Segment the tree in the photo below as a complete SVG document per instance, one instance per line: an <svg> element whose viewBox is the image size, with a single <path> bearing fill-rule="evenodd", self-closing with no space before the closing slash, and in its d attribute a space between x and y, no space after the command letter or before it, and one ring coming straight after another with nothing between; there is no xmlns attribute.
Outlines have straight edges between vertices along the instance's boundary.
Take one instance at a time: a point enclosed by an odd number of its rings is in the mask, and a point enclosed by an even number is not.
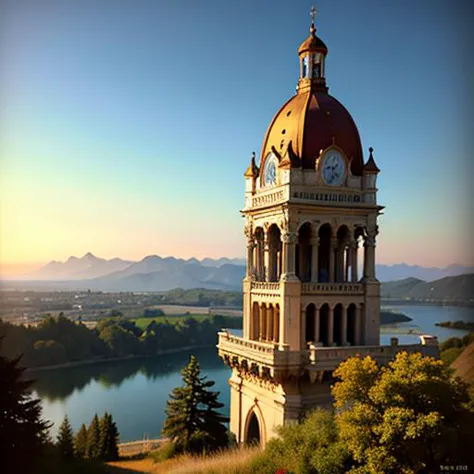
<svg viewBox="0 0 474 474"><path fill-rule="evenodd" d="M215 381L206 381L207 377L200 377L200 365L195 357L191 355L189 364L181 372L184 383L183 387L178 387L173 390L167 403L166 413L167 417L162 432L164 436L168 437L175 443L177 452L199 452L212 450L225 446L227 438L224 423L228 422L228 418L216 411L224 406L218 400L219 392L213 392L208 389L214 385Z"/></svg>
<svg viewBox="0 0 474 474"><path fill-rule="evenodd" d="M100 459L100 430L99 419L96 413L95 414L87 431L86 454L86 458L91 459Z"/></svg>
<svg viewBox="0 0 474 474"><path fill-rule="evenodd" d="M57 438L57 446L59 450L60 454L63 459L70 459L74 458L74 436L72 428L66 415L64 419L59 428L59 432Z"/></svg>
<svg viewBox="0 0 474 474"><path fill-rule="evenodd" d="M87 428L85 424L82 424L80 428L76 434L74 441L74 446L75 456L80 459L86 458L87 452Z"/></svg>
<svg viewBox="0 0 474 474"><path fill-rule="evenodd" d="M472 450L469 446L474 436L474 414L466 407L469 399L466 387L459 379L452 376L452 372L442 361L415 353L400 352L394 361L382 368L371 358L352 358L340 365L333 375L339 379L333 388L339 433L359 468L353 472L412 473L437 472L441 465L474 465Z"/></svg>
<svg viewBox="0 0 474 474"><path fill-rule="evenodd" d="M20 358L10 359L0 356L0 444L2 452L0 464L4 472L30 472L43 452L51 423L42 420L40 400L31 397L30 388L32 381L23 380L23 373L25 369L18 366Z"/></svg>
<svg viewBox="0 0 474 474"><path fill-rule="evenodd" d="M118 438L119 436L116 424L113 421L112 415L111 415L106 412L103 417L100 421L100 458L104 461L112 461L117 460L119 456L118 449Z"/></svg>

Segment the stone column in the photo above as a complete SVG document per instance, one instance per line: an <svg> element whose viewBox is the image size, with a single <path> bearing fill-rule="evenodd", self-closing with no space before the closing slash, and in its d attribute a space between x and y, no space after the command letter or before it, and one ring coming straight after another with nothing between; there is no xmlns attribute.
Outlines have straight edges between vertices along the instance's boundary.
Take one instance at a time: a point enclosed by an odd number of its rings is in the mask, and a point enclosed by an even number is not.
<svg viewBox="0 0 474 474"><path fill-rule="evenodd" d="M352 258L352 251L350 247L350 245L347 245L345 249L345 259L344 278L344 282L346 282L346 283L350 281L349 272L349 267L351 266Z"/></svg>
<svg viewBox="0 0 474 474"><path fill-rule="evenodd" d="M329 308L328 317L328 346L332 346L334 341L334 309L331 305Z"/></svg>
<svg viewBox="0 0 474 474"><path fill-rule="evenodd" d="M315 343L319 343L320 339L320 321L319 308L316 307L315 310L315 318L314 337L314 341Z"/></svg>
<svg viewBox="0 0 474 474"><path fill-rule="evenodd" d="M357 240L353 240L350 245L352 257L351 261L352 269L352 283L357 283L358 281L358 244Z"/></svg>
<svg viewBox="0 0 474 474"><path fill-rule="evenodd" d="M247 240L247 255L246 278L249 279L253 279L255 274L254 263L254 251L255 245L254 236L250 235Z"/></svg>
<svg viewBox="0 0 474 474"><path fill-rule="evenodd" d="M316 283L318 282L318 274L319 258L318 260L319 254L319 237L316 236L311 239L312 254L311 259L311 282Z"/></svg>
<svg viewBox="0 0 474 474"><path fill-rule="evenodd" d="M273 339L273 315L274 311L273 309L273 305L269 305L267 309L267 319L266 336L266 340L268 341L272 341Z"/></svg>
<svg viewBox="0 0 474 474"><path fill-rule="evenodd" d="M337 247L337 238L332 237L330 241L329 263L329 282L333 283L335 280L335 254Z"/></svg>
<svg viewBox="0 0 474 474"><path fill-rule="evenodd" d="M273 341L277 343L279 342L279 322L280 314L279 309L276 305L273 312L274 313L273 324Z"/></svg>
<svg viewBox="0 0 474 474"><path fill-rule="evenodd" d="M356 305L355 316L355 325L354 323L355 331L355 338L354 336L355 344L356 346L361 345L362 341L361 328L361 313L362 315L361 309L359 305Z"/></svg>
<svg viewBox="0 0 474 474"><path fill-rule="evenodd" d="M264 249L264 276L263 281L269 282L270 280L270 242L267 234L265 234Z"/></svg>
<svg viewBox="0 0 474 474"><path fill-rule="evenodd" d="M364 280L371 280L375 279L375 246L376 242L375 238L376 236L374 231L372 231L365 237L364 246Z"/></svg>
<svg viewBox="0 0 474 474"><path fill-rule="evenodd" d="M282 279L285 281L297 281L297 278L295 274L295 255L296 233L292 232L284 232L282 236L283 246L283 266Z"/></svg>
<svg viewBox="0 0 474 474"><path fill-rule="evenodd" d="M264 304L260 304L262 305L259 305L259 339L260 341L264 340L265 336L265 327L266 309Z"/></svg>
<svg viewBox="0 0 474 474"><path fill-rule="evenodd" d="M347 342L347 307L343 305L342 312L341 337L341 345L344 346Z"/></svg>

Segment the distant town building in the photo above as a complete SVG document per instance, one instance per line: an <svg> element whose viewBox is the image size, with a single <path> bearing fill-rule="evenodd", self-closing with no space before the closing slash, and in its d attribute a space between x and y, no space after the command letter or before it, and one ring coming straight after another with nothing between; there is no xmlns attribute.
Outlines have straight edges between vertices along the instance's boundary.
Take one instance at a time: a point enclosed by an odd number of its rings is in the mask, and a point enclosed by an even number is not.
<svg viewBox="0 0 474 474"><path fill-rule="evenodd" d="M329 94L325 75L326 45L317 35L313 17L309 37L299 46L300 74L296 94L282 106L271 122L263 141L259 167L254 153L245 175L245 233L247 240L247 268L243 286L243 337L224 331L219 333L219 354L232 369L231 384L230 428L239 443L258 442L264 444L274 435L276 426L298 421L311 408L331 405L330 386L333 371L342 361L352 356L370 355L382 363L389 362L400 349L438 356L437 338L423 337L419 344L401 346L395 337L388 346L380 346L380 284L375 275L375 250L378 231L377 218L383 208L377 202L377 176L379 172L371 147L365 163L358 130L352 117L340 102Z"/></svg>

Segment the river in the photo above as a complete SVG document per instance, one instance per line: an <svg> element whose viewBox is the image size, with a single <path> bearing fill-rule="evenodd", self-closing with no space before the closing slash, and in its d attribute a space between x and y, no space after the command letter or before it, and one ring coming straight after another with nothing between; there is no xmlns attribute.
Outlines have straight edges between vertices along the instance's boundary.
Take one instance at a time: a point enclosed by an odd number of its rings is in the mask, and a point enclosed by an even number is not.
<svg viewBox="0 0 474 474"><path fill-rule="evenodd" d="M141 439L145 436L152 438L158 438L165 418L166 402L173 388L182 384L180 370L189 360L189 353L176 353L167 355L136 359L104 362L67 368L46 370L28 373L31 377L36 379L34 386L34 395L41 398L44 418L55 422L50 432L55 437L59 426L66 413L75 431L84 423L89 424L95 412L101 416L106 410L112 414L117 424L122 442ZM412 333L419 333L437 335L441 342L452 336L461 337L468 332L435 326L435 322L460 320L467 321L474 321L474 308L426 306L418 305L386 305L382 309L391 309L399 311L412 318L411 322L398 324L394 327L384 328L381 335L381 343L388 344L391 336L399 337L400 343L415 343L419 338ZM202 373L216 382L214 389L221 393L220 398L224 405L223 412L229 414L229 388L227 382L230 371L218 357L216 347L197 349L193 352L200 362Z"/></svg>

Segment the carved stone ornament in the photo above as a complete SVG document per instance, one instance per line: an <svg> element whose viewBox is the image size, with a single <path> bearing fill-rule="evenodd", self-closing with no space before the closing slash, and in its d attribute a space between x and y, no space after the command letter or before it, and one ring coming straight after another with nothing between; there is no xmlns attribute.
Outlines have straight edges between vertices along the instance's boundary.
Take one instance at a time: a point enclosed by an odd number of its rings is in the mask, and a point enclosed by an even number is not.
<svg viewBox="0 0 474 474"><path fill-rule="evenodd" d="M286 244L295 244L297 240L297 234L298 233L294 232L285 231L282 235L282 242Z"/></svg>

